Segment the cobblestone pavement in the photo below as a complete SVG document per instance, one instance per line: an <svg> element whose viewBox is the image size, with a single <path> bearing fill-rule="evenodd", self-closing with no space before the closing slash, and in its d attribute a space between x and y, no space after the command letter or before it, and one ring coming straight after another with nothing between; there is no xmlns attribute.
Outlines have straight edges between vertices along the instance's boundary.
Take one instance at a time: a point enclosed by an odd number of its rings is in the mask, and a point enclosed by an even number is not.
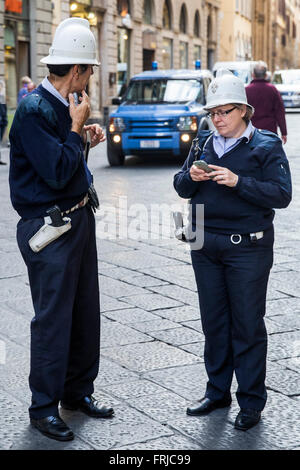
<svg viewBox="0 0 300 470"><path fill-rule="evenodd" d="M29 329L33 311L26 270L15 240L15 228L18 217L11 207L8 186L8 166L0 166L0 194L1 198L0 231L0 449L75 449L89 450L96 449L229 450L253 450L300 449L300 234L300 151L298 138L300 114L287 113L289 138L286 148L293 175L293 201L286 210L277 211L275 226L276 234L275 257L268 290L266 321L269 337L267 379L268 401L260 422L256 427L245 433L235 430L233 424L239 409L234 395L232 406L200 418L186 416L186 407L201 398L205 389L206 377L203 359L204 337L200 325L196 288L189 257L185 245L172 238L157 237L152 226L145 232L143 240L131 238L105 239L98 237L98 250L102 321L100 371L95 386L95 397L115 408L116 416L111 420L93 420L78 412L61 411L61 415L76 434L75 440L67 443L56 442L46 438L30 427L27 410L30 400L28 385L29 359ZM102 201L101 210L97 217L97 234L104 210L108 218L124 214L124 203L129 208L138 203L150 208L150 204L176 204L179 200L172 186L173 176L180 164L166 158L154 161L130 157L123 168L110 168L106 163L105 144L101 144L91 152L90 163L94 174L95 184ZM2 149L2 160L8 163L8 149ZM237 390L235 380L231 391Z"/></svg>

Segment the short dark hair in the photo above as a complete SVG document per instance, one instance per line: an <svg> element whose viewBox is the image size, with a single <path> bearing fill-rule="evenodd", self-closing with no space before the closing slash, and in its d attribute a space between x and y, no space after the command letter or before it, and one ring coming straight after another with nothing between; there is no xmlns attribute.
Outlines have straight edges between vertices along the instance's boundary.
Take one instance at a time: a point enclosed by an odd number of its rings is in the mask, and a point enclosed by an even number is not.
<svg viewBox="0 0 300 470"><path fill-rule="evenodd" d="M54 64L56 65L51 64L47 64L47 66L49 70L50 73L56 75L60 77L62 77L68 74L69 70L76 64ZM83 74L88 68L90 66L87 64L80 64L79 66Z"/></svg>

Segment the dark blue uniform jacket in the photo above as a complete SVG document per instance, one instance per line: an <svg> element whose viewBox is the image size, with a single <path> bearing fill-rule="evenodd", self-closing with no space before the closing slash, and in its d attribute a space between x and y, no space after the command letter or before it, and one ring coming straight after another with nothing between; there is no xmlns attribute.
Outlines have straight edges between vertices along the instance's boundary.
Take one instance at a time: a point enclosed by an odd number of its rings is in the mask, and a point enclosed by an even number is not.
<svg viewBox="0 0 300 470"><path fill-rule="evenodd" d="M243 139L238 145L219 159L213 148L213 138L207 141L210 131L200 131L197 137L193 142L189 155L182 168L174 177L174 186L180 197L190 199L190 203L194 206L198 204L204 204L204 229L214 233L221 233L230 234L237 233L241 234L262 231L271 226L274 216L274 208L282 208L287 207L291 200L291 177L288 161L284 152L280 138L272 132L255 129L252 137L249 142ZM204 159L207 163L225 167L239 176L237 186L233 188L224 185L220 185L213 181L201 182L195 182L191 179L189 171L193 161L200 158Z"/></svg>
<svg viewBox="0 0 300 470"><path fill-rule="evenodd" d="M56 204L60 207L62 211L69 209L82 200L88 189L92 178L84 159L82 138L76 133L71 131L71 120L68 107L51 94L40 85L34 92L23 99L17 109L9 135L11 144L10 155L10 172L9 179L12 205L22 218L32 218L45 216L47 209Z"/></svg>

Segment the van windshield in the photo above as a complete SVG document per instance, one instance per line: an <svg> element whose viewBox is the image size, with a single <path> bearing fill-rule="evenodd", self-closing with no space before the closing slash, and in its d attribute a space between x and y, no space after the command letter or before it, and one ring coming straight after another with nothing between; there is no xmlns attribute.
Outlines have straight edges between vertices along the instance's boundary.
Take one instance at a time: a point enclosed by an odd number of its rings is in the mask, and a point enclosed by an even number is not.
<svg viewBox="0 0 300 470"><path fill-rule="evenodd" d="M130 103L147 104L159 104L164 103L168 104L173 103L184 103L197 100L202 102L203 88L202 82L195 79L157 79L153 80L149 79L150 80L135 80L130 83L128 89L124 98L124 102Z"/></svg>
<svg viewBox="0 0 300 470"><path fill-rule="evenodd" d="M274 75L273 79L273 83L278 84L284 84L288 85L295 84L300 84L300 70L288 70L280 72L275 72Z"/></svg>

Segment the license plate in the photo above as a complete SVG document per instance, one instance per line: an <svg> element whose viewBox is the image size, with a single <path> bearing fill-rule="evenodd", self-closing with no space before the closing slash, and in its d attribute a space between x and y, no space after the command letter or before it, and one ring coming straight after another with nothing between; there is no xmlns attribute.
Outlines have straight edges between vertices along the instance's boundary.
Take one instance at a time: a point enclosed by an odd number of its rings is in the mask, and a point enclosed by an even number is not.
<svg viewBox="0 0 300 470"><path fill-rule="evenodd" d="M160 146L160 141L158 140L141 140L140 143L140 148L159 148Z"/></svg>

